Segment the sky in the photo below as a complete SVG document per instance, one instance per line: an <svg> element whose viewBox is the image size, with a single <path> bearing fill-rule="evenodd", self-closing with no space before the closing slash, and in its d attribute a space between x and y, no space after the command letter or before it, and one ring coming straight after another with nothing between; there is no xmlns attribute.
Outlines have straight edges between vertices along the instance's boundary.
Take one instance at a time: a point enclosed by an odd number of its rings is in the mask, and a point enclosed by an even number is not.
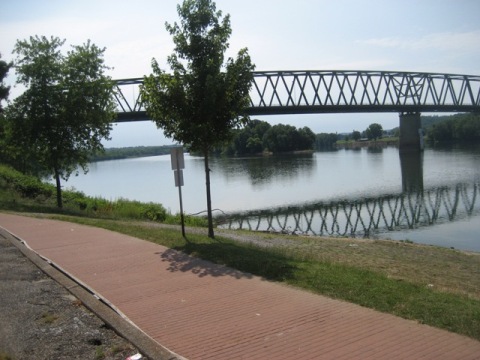
<svg viewBox="0 0 480 360"><path fill-rule="evenodd" d="M246 47L257 70L372 70L430 72L480 75L480 0L303 0L289 1L267 0L216 0L217 9L230 16L232 32L226 57L235 57L240 49ZM108 75L115 79L142 77L151 73L151 61L154 57L163 69L168 70L166 59L173 51L174 46L170 35L165 28L165 22L172 24L179 21L177 5L181 0L3 0L0 4L0 51L3 60L14 60L13 48L17 40L23 40L35 35L56 36L66 40L66 45L81 45L89 39L100 47L105 47L105 62L111 69ZM316 114L254 117L272 124L284 123L298 127L309 126L315 133L363 131L373 122L380 123L385 130L398 126L398 114ZM171 143L152 122L115 124L111 134L112 140L105 142L105 147L160 145ZM13 86L16 77L11 70L6 82ZM21 92L21 88L13 87L10 94L12 99Z"/></svg>

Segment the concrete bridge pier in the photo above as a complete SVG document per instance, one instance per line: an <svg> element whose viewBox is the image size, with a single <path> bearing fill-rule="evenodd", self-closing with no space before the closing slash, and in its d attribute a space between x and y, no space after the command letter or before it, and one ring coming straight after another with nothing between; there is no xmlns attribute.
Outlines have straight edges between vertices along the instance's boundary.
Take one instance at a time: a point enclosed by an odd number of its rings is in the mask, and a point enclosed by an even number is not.
<svg viewBox="0 0 480 360"><path fill-rule="evenodd" d="M420 112L414 113L402 113L399 115L400 121L400 133L399 146L400 152L415 151L419 152L423 150L423 132L421 128Z"/></svg>

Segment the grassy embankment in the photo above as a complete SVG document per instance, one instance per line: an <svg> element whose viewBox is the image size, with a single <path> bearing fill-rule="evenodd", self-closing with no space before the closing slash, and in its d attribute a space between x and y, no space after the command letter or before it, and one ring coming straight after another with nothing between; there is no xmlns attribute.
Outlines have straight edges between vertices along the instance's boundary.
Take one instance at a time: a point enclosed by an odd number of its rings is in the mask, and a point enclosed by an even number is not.
<svg viewBox="0 0 480 360"><path fill-rule="evenodd" d="M63 200L63 209L57 209L55 195L55 187L47 183L43 183L34 177L24 175L6 166L0 164L0 209L16 211L59 214L106 219L126 219L155 221L170 224L180 224L180 214L170 214L161 204L153 203L145 203L125 199L109 200L98 197L90 197L78 191L72 190L62 190ZM197 226L206 226L206 221L198 217L186 216L185 221L186 225Z"/></svg>
<svg viewBox="0 0 480 360"><path fill-rule="evenodd" d="M54 216L62 219L105 228L132 235L150 241L274 281L284 282L317 293L348 301L465 335L480 340L480 254L469 254L454 250L399 242L346 239L332 239L264 234L255 234L260 238L272 242L273 238L281 237L280 245L265 247L237 242L218 236L214 241L203 235L188 234L188 241L184 240L179 231L162 228L154 223L137 221L142 218L137 216L133 222L125 212L121 215L113 212L90 209L88 203L95 200L86 197L87 207L82 210L77 202L67 201L77 207L64 211L68 216ZM7 181L0 170L0 209L47 213L55 209L49 203L47 194L40 193L30 198L18 192L19 186ZM140 208L145 206L138 202Z"/></svg>

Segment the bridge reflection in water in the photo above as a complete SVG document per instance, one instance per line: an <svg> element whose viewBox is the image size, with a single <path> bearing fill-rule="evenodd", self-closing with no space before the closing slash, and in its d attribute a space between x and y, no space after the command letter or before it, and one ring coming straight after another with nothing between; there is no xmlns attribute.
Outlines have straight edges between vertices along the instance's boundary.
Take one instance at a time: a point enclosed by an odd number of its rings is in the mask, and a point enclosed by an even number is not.
<svg viewBox="0 0 480 360"><path fill-rule="evenodd" d="M421 228L443 223L462 220L475 215L480 215L480 181L465 182L424 189L423 178L422 154L401 154L401 161L403 192L398 194L389 194L376 197L367 197L359 199L339 199L335 201L309 203L262 210L255 210L246 212L225 214L216 218L218 225L223 228L313 235L351 237L374 237L378 234L390 231L398 231Z"/></svg>

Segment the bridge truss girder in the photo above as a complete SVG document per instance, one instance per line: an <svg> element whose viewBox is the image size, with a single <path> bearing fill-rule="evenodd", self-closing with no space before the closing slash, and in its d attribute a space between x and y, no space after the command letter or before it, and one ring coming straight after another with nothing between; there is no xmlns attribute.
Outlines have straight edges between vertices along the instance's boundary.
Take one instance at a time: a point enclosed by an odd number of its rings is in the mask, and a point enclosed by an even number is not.
<svg viewBox="0 0 480 360"><path fill-rule="evenodd" d="M266 71L253 73L254 79L250 93L250 106L248 110L250 115L329 113L390 112L480 112L480 76L424 73L375 71ZM139 88L143 82L142 78L135 79L116 80L115 94L118 104L118 121L148 120L148 116L141 103Z"/></svg>

